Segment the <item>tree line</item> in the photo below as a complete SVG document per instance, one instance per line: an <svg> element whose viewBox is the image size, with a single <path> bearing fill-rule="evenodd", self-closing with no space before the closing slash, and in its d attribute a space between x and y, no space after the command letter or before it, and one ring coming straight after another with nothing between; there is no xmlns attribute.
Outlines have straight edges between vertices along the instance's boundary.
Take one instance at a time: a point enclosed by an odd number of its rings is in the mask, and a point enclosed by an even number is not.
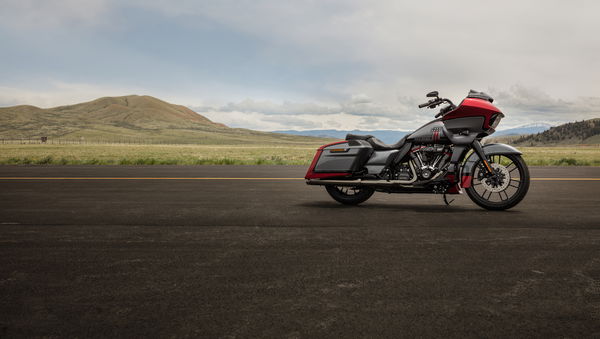
<svg viewBox="0 0 600 339"><path fill-rule="evenodd" d="M514 140L514 144L535 144L540 143L547 144L558 143L565 140L578 141L582 141L595 135L600 134L600 118L572 122L553 127L546 131L540 133L520 136Z"/></svg>

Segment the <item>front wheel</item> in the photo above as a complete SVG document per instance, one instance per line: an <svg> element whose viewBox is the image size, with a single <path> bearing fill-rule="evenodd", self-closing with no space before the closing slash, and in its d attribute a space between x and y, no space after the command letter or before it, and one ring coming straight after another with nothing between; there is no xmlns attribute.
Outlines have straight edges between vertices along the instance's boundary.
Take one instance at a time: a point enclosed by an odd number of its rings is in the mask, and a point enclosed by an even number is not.
<svg viewBox="0 0 600 339"><path fill-rule="evenodd" d="M356 205L361 203L369 199L374 193L374 189L369 187L351 187L330 185L326 185L325 187L330 196L337 201L343 204L350 205Z"/></svg>
<svg viewBox="0 0 600 339"><path fill-rule="evenodd" d="M466 188L467 193L473 202L486 209L493 210L505 210L516 206L525 196L529 188L530 180L529 172L526 164L520 155L509 154L507 155L494 155L490 156L490 164L496 175L489 177L486 176L486 171L483 164L480 159L475 165L472 179L472 183L470 187Z"/></svg>

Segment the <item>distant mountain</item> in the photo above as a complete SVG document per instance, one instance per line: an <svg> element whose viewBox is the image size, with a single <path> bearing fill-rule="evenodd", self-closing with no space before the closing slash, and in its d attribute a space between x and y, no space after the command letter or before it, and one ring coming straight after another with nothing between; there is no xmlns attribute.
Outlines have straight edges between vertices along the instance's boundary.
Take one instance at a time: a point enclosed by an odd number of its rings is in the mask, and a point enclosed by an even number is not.
<svg viewBox="0 0 600 339"><path fill-rule="evenodd" d="M44 137L95 141L116 141L131 140L149 142L219 144L273 143L316 142L320 141L312 138L262 132L228 127L222 124L214 122L184 106L171 104L153 97L132 95L119 97L106 97L79 104L44 109L27 105L0 108L0 139L27 139Z"/></svg>
<svg viewBox="0 0 600 339"><path fill-rule="evenodd" d="M512 144L527 146L547 145L574 144L600 144L600 118L568 123L553 127L541 133L526 135L513 139Z"/></svg>
<svg viewBox="0 0 600 339"><path fill-rule="evenodd" d="M554 127L546 123L534 123L499 131L493 134L490 138L485 138L489 142L507 142L513 144L530 144L534 145L559 144L596 144L600 143L600 136L598 136L598 119L594 119L585 121L566 124ZM282 130L275 133L310 136L326 138L344 139L347 133L357 134L372 135L387 143L394 143L404 136L412 132L405 131L383 130L307 130L303 131L295 130Z"/></svg>
<svg viewBox="0 0 600 339"><path fill-rule="evenodd" d="M358 134L372 135L387 143L394 143L404 136L412 132L412 131L379 130L306 130L302 131L296 130L282 130L273 132L287 134L329 138L344 139L347 133ZM553 125L542 123L535 123L521 126L514 128L498 131L493 136L512 136L530 134L542 132L547 130Z"/></svg>
<svg viewBox="0 0 600 339"><path fill-rule="evenodd" d="M522 135L533 134L543 132L551 128L553 125L545 123L532 123L534 124L529 124L513 128L502 130L497 131L493 134L495 137L500 136L505 136Z"/></svg>
<svg viewBox="0 0 600 339"><path fill-rule="evenodd" d="M372 135L386 143L395 143L410 132L405 131L383 130L374 130L370 131L364 130L308 130L304 131L292 130L283 130L279 131L273 131L276 133L280 133L296 135L319 137L323 138L327 138L344 139L346 134L350 133L355 134Z"/></svg>

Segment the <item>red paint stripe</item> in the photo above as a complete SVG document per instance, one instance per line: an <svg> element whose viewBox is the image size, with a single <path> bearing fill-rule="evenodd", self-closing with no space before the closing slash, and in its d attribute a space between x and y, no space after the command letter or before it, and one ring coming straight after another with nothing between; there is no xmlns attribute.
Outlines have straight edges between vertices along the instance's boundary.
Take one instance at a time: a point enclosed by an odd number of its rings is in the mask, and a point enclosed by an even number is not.
<svg viewBox="0 0 600 339"><path fill-rule="evenodd" d="M472 179L472 177L467 175L468 176L462 176L461 185L461 187L466 188L471 187Z"/></svg>
<svg viewBox="0 0 600 339"><path fill-rule="evenodd" d="M305 179L319 179L337 177L346 177L350 175L349 173L314 173L314 172L309 175L308 173Z"/></svg>
<svg viewBox="0 0 600 339"><path fill-rule="evenodd" d="M305 179L317 179L334 177L347 176L350 174L346 173L315 173L314 170L322 153L324 148L330 146L348 142L346 141L339 141L341 142L336 142L321 146L317 151L305 176Z"/></svg>
<svg viewBox="0 0 600 339"><path fill-rule="evenodd" d="M338 141L340 142L335 142L321 146L320 148L319 146L319 150L323 150L325 148L333 145L340 144L348 142L349 141Z"/></svg>
<svg viewBox="0 0 600 339"><path fill-rule="evenodd" d="M317 151L305 176L305 179L311 179L314 174L314 169L322 153L322 148L319 148Z"/></svg>

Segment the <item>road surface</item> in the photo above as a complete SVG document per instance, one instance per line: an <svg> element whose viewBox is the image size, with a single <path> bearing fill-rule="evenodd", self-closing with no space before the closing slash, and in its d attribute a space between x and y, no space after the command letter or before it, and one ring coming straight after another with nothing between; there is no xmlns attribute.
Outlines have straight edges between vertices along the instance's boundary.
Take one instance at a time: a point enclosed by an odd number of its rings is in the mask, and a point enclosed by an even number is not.
<svg viewBox="0 0 600 339"><path fill-rule="evenodd" d="M482 210L462 195L448 207L438 195L391 195L379 193L359 207L342 206L330 199L323 188L303 184L304 167L294 166L47 166L0 166L0 337L29 336L129 337L168 336L313 338L318 337L393 337L438 336L468 337L511 336L569 337L600 336L600 168L564 167L531 168L533 180L528 196L520 205L504 213Z"/></svg>

